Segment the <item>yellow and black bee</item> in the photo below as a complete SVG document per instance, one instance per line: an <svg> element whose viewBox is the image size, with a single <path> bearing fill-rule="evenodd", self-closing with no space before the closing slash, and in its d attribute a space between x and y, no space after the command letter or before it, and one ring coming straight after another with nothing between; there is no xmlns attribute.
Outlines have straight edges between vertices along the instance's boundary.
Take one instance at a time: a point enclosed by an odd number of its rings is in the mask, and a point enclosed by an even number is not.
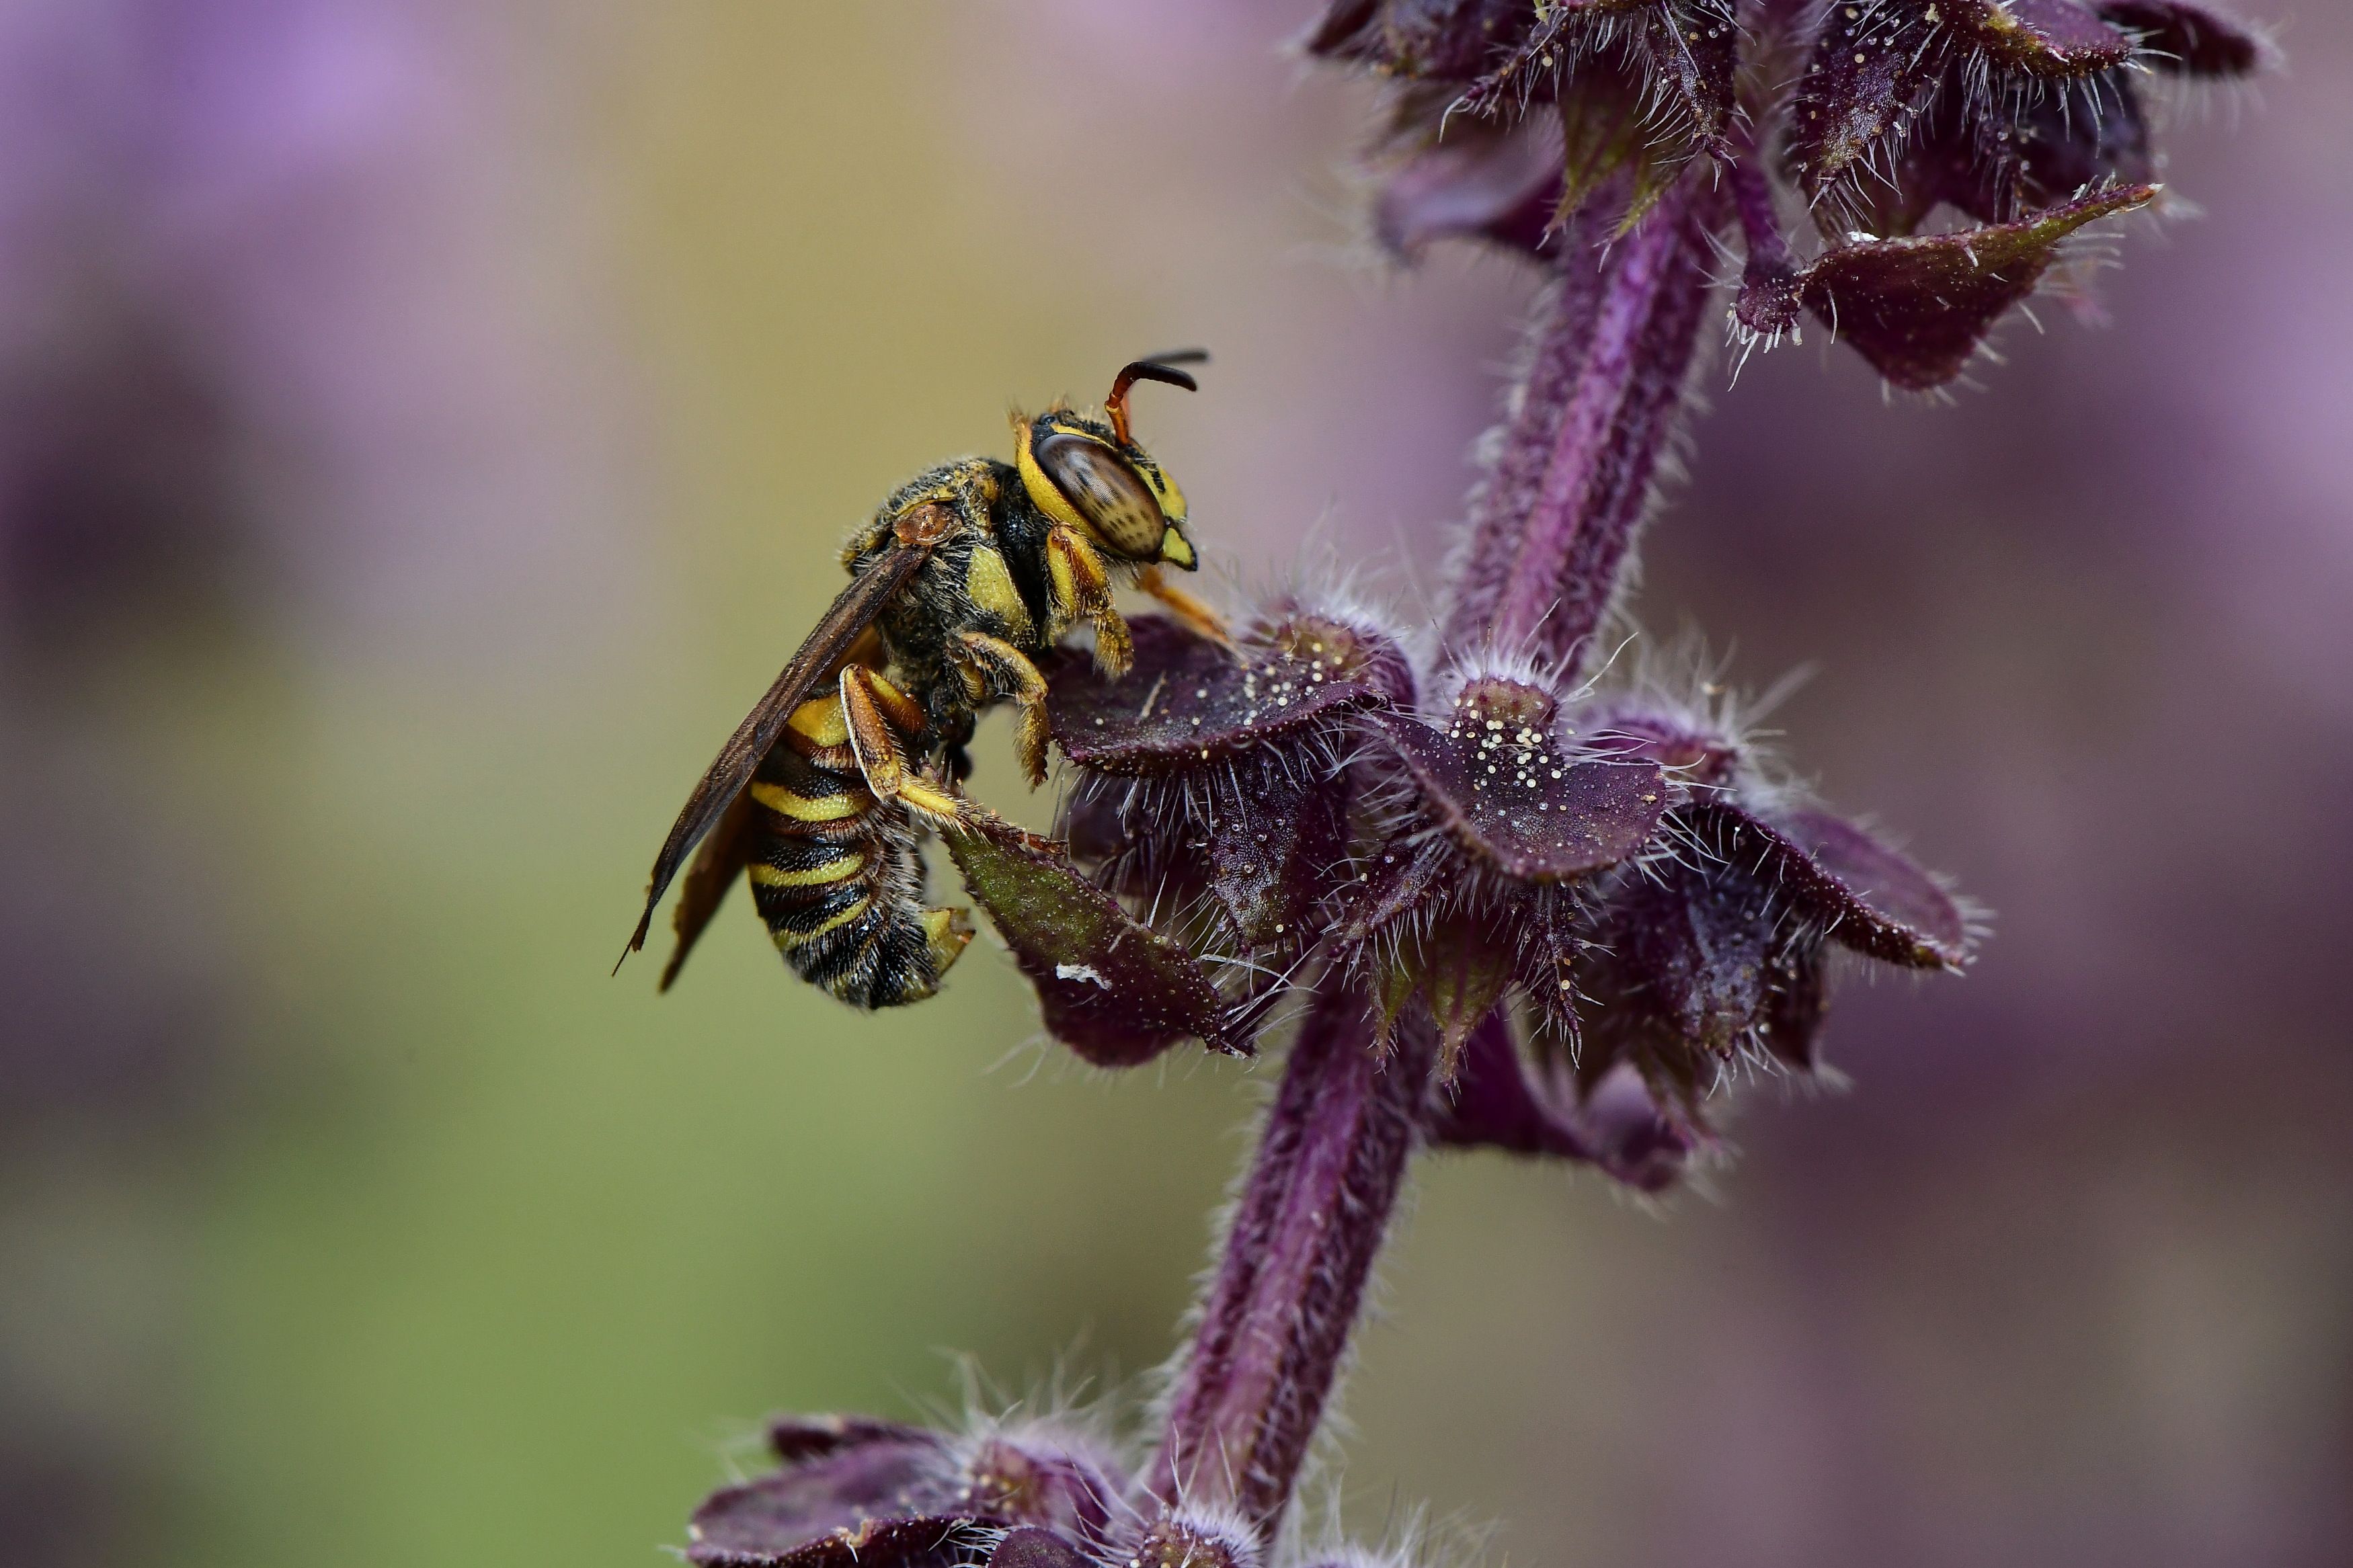
<svg viewBox="0 0 2353 1568"><path fill-rule="evenodd" d="M966 910L925 907L920 833L969 810L955 790L970 767L965 750L979 711L1005 700L1017 705L1016 752L1033 788L1046 773L1045 681L1032 658L1082 622L1093 627L1097 664L1122 674L1133 657L1127 626L1112 602L1115 580L1128 579L1211 635L1222 635L1206 606L1161 579L1160 564L1197 569L1182 493L1130 434L1127 394L1142 379L1198 389L1177 364L1207 358L1192 350L1134 362L1118 372L1100 417L1059 405L1035 418L1014 416L1016 462L973 457L932 468L895 491L842 550L852 581L719 753L673 826L654 866L644 913L623 956L643 946L658 902L690 852L702 844L673 915L679 943L660 980L667 990L739 869L745 871L764 921L793 970L842 1001L869 1009L927 998L971 938Z"/></svg>

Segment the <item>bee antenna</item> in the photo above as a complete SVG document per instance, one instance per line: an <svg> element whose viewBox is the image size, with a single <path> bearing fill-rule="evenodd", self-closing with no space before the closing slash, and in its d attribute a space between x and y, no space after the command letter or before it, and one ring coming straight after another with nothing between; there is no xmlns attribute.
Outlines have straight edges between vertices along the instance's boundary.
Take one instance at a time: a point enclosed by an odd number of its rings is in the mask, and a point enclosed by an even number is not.
<svg viewBox="0 0 2353 1568"><path fill-rule="evenodd" d="M1209 357L1206 350L1187 349L1150 355L1124 365L1115 377L1104 405L1116 437L1123 443L1131 442L1127 401L1132 385L1139 380L1150 380L1198 392L1198 384L1190 374L1173 367L1177 364L1207 363Z"/></svg>

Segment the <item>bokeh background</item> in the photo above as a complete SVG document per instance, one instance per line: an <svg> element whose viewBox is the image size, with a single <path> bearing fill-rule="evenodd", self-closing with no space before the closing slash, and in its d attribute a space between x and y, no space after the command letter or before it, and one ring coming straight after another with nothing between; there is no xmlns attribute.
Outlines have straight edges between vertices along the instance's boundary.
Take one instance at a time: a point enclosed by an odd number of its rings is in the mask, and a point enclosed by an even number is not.
<svg viewBox="0 0 2353 1568"><path fill-rule="evenodd" d="M1342 168L1360 100L1282 56L1308 0L8 0L0 6L0 1559L12 1564L652 1563L768 1408L916 1411L958 1394L958 1352L1016 1389L1061 1365L1114 1386L1163 1357L1264 1073L1194 1061L1108 1083L1042 1052L1008 966L979 947L937 1004L858 1021L786 980L745 908L731 910L671 997L644 960L605 976L682 790L835 589L835 540L914 467L1003 442L1007 402L1088 395L1131 353L1198 341L1218 353L1198 398L1148 392L1138 416L1230 581L1378 560L1403 603L1427 582L1529 290L1508 265L1443 254L1409 277L1363 263ZM1346 1402L1359 1434L1328 1488L1363 1534L1425 1506L1503 1563L2336 1564L2353 1550L2353 1061L2345 994L2353 865L2353 18L2249 0L2284 28L2294 70L2176 127L2171 178L2207 216L2132 234L2101 332L2047 309L1950 408L1886 402L1862 366L1814 342L1751 365L1700 429L1694 479L1651 538L1643 618L1662 634L1700 625L1745 685L1818 668L1776 722L1833 804L1874 815L1999 912L1998 936L1966 981L1850 989L1831 1037L1849 1093L1747 1096L1736 1169L1656 1215L1561 1172L1491 1158L1431 1163Z"/></svg>

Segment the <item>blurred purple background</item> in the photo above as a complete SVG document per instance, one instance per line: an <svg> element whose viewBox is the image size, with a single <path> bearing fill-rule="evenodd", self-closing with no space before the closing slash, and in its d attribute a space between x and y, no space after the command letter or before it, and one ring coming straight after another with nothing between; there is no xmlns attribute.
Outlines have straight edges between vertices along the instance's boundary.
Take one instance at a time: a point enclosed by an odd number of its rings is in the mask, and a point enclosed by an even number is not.
<svg viewBox="0 0 2353 1568"><path fill-rule="evenodd" d="M1362 258L1343 168L1364 101L1279 53L1312 5L878 5L834 13L311 0L21 0L0 20L0 1556L29 1563L459 1559L649 1561L709 1478L721 1415L936 1394L948 1343L1015 1377L1066 1351L1131 1372L1164 1352L1248 1097L1223 1068L1118 1087L983 1073L1030 1034L1017 986L976 950L949 1017L851 1021L789 988L747 920L659 1006L646 973L602 974L673 797L828 595L833 540L907 469L1000 442L1005 402L1083 395L1130 353L1200 340L1219 353L1200 398L1154 402L1148 438L1182 475L1217 567L1255 584L1327 561L1384 561L1402 599L1431 573L1529 289L1509 264L1445 253L1402 278ZM1490 1554L1547 1563L2324 1564L2353 1547L2353 1076L2339 974L2353 877L2353 345L2352 18L2316 6L2280 20L2291 72L2176 121L2167 177L2205 216L2127 231L2103 331L2046 308L1949 408L1885 402L1864 367L1815 342L1753 363L1698 426L1693 478L1651 533L1639 616L1657 634L1698 626L1746 687L1818 668L1775 720L1794 763L1996 910L1994 940L1966 981L1850 988L1831 1026L1845 1094L1748 1092L1733 1170L1655 1217L1555 1172L1484 1160L1434 1163L1353 1384L1338 1509L1366 1532L1408 1503L1498 1529Z"/></svg>

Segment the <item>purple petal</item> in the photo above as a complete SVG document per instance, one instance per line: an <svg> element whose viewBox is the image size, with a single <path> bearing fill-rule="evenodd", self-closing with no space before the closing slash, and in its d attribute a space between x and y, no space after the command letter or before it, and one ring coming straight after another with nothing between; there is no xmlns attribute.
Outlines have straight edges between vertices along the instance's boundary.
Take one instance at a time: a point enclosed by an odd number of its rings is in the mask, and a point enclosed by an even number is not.
<svg viewBox="0 0 2353 1568"><path fill-rule="evenodd" d="M952 1556L944 1549L971 1519L962 1509L965 1487L946 1447L934 1434L860 1423L860 1434L843 1433L836 1447L752 1482L714 1492L693 1514L689 1560L702 1564L792 1563L800 1568L861 1563L947 1564ZM812 1429L788 1432L787 1445L816 1436Z"/></svg>
<svg viewBox="0 0 2353 1568"><path fill-rule="evenodd" d="M1537 689L1501 680L1481 680L1465 687L1444 730L1401 714L1376 713L1369 718L1406 764L1429 811L1463 850L1516 880L1548 883L1589 874L1628 858L1645 844L1667 805L1667 788L1658 764L1642 759L1572 762L1551 735L1551 698Z"/></svg>
<svg viewBox="0 0 2353 1568"><path fill-rule="evenodd" d="M1127 677L1106 681L1083 658L1060 659L1050 677L1049 710L1054 739L1074 763L1102 773L1137 774L1191 769L1332 722L1347 713L1388 702L1387 683L1403 671L1402 656L1362 632L1311 616L1295 617L1233 652L1196 635L1164 616L1140 616L1130 622L1136 656Z"/></svg>
<svg viewBox="0 0 2353 1568"><path fill-rule="evenodd" d="M1450 859L1445 842L1408 830L1388 840L1375 855L1355 898L1351 900L1340 939L1345 942L1360 943L1419 905L1440 885Z"/></svg>
<svg viewBox="0 0 2353 1568"><path fill-rule="evenodd" d="M1224 1005L1205 970L1184 947L1132 920L1114 900L1075 872L1053 845L984 815L968 830L949 832L945 841L973 898L986 909L1039 994L1044 1022L1051 1034L1097 1067L1131 1067L1152 1059L1187 1037L1236 1055L1251 1055L1250 1045L1226 1033Z"/></svg>
<svg viewBox="0 0 2353 1568"><path fill-rule="evenodd" d="M1842 819L1819 811L1799 811L1781 818L1777 826L1804 853L1823 884L1820 894L1835 910L1828 935L1853 951L1882 961L1914 967L1955 969L1967 960L1970 947L1965 917L1953 897L1912 861Z"/></svg>
<svg viewBox="0 0 2353 1568"><path fill-rule="evenodd" d="M2032 292L2065 237L2092 222L2139 207L2156 196L2156 186L2116 186L2015 222L1951 235L1864 241L1829 251L1804 272L1801 287L1807 307L1897 386L1926 391L1959 374L2000 315Z"/></svg>
<svg viewBox="0 0 2353 1568"><path fill-rule="evenodd" d="M1245 945L1257 949L1300 944L1311 911L1335 890L1345 865L1348 796L1344 775L1320 780L1272 763L1269 762L1208 784L1207 848L1212 889Z"/></svg>
<svg viewBox="0 0 2353 1568"><path fill-rule="evenodd" d="M2111 69L2127 61L2133 49L2129 39L2073 0L1940 0L1951 23L1999 63L2031 75L2045 77L2083 77Z"/></svg>
<svg viewBox="0 0 2353 1568"><path fill-rule="evenodd" d="M1678 0L1652 10L1643 40L1666 116L1665 129L1700 148L1724 150L1735 107L1736 80L1741 65L1739 32L1729 0Z"/></svg>
<svg viewBox="0 0 2353 1568"><path fill-rule="evenodd" d="M1787 157L1811 197L1858 170L1876 146L1905 120L1923 110L1939 80L1951 51L1926 0L1883 0L1868 7L1843 4L1830 6L1790 110Z"/></svg>
<svg viewBox="0 0 2353 1568"><path fill-rule="evenodd" d="M950 1516L868 1521L856 1528L845 1527L785 1550L734 1543L714 1537L691 1542L685 1552L686 1560L703 1568L959 1568L972 1558L977 1541L973 1532L974 1521Z"/></svg>
<svg viewBox="0 0 2353 1568"><path fill-rule="evenodd" d="M1574 36L1599 18L1668 5L1670 0L1556 0L1545 13L1521 0L1513 19L1496 31L1512 44L1508 50L1491 53L1484 61L1484 72L1462 93L1459 105L1469 112L1514 117L1529 105L1570 97L1579 84L1563 80L1563 67L1573 67L1589 55L1586 39Z"/></svg>
<svg viewBox="0 0 2353 1568"><path fill-rule="evenodd" d="M2170 73L2206 78L2242 77L2271 67L2274 53L2264 37L2236 18L2193 0L2105 0L2097 8L2101 16L2130 36L2149 66Z"/></svg>

